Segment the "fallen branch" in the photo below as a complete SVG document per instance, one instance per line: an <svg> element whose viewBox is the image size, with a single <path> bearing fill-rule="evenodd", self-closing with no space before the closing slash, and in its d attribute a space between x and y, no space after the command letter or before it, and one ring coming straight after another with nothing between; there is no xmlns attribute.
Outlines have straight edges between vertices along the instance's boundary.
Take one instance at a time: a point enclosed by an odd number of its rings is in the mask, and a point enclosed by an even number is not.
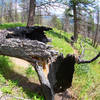
<svg viewBox="0 0 100 100"><path fill-rule="evenodd" d="M77 63L80 64L86 63L90 63L94 61L98 58L100 57L100 52L96 55L97 56L93 58L93 59L85 61L86 60L81 60L79 58Z"/></svg>
<svg viewBox="0 0 100 100"><path fill-rule="evenodd" d="M79 55L79 59L80 59L84 56L85 48L85 44L83 47L82 42L81 40L80 48L81 46L82 50L80 57Z"/></svg>
<svg viewBox="0 0 100 100"><path fill-rule="evenodd" d="M57 54L57 52L52 50L51 51L51 46L45 44L45 43L37 41L38 40L33 40L35 41L28 39L12 38L6 38L7 34L9 34L9 31L7 30L2 30L0 33L0 54L3 55L14 57L20 58L28 61L33 63L35 59L33 58L37 58L38 61L38 58L42 59L46 59L51 57Z"/></svg>

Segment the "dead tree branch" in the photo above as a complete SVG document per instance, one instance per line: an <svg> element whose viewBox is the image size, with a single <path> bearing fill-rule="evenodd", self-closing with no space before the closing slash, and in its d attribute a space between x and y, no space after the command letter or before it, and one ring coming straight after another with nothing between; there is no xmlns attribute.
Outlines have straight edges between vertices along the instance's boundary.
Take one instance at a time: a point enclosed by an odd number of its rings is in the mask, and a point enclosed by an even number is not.
<svg viewBox="0 0 100 100"><path fill-rule="evenodd" d="M79 55L79 59L80 59L84 56L85 48L85 44L83 47L82 42L81 40L80 48L81 46L82 50L80 57Z"/></svg>
<svg viewBox="0 0 100 100"><path fill-rule="evenodd" d="M100 52L96 55L97 56L93 58L93 59L85 61L86 60L81 60L79 58L77 63L80 64L86 63L90 63L94 61L98 58L100 57Z"/></svg>

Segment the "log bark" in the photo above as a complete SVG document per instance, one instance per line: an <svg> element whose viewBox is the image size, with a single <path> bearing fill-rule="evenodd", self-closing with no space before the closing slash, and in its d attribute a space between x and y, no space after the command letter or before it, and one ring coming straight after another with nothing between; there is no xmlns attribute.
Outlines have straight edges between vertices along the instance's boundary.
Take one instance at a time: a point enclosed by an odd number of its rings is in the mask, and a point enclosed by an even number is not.
<svg viewBox="0 0 100 100"><path fill-rule="evenodd" d="M52 87L51 86L49 79L46 77L42 68L42 66L37 65L36 67L35 65L35 69L38 74L39 78L42 88L44 94L45 100L54 100L54 95L55 95Z"/></svg>
<svg viewBox="0 0 100 100"><path fill-rule="evenodd" d="M46 100L54 100L54 95L53 88L52 88L47 76L48 72L47 74L47 70L45 74L45 68L46 70L45 65L48 63L44 63L48 61L48 59L55 57L57 54L58 53L53 50L51 50L51 46L47 45L44 43L40 42L36 40L25 39L15 38L6 38L7 34L9 34L9 31L7 30L3 30L1 31L0 32L0 55L15 57L23 59L28 61L32 63L32 65L36 66L35 67L36 72L37 71L39 78L40 81L42 86L44 95Z"/></svg>
<svg viewBox="0 0 100 100"><path fill-rule="evenodd" d="M34 40L25 39L13 38L8 39L10 38L6 38L6 37L9 32L10 31L4 30L0 32L0 54L3 55L14 57L16 57L26 60L30 62L31 62L35 61L33 60L35 57L43 59L46 59L56 54L57 53L49 48L51 48L50 46L45 44L45 43L40 42L36 40L32 41Z"/></svg>

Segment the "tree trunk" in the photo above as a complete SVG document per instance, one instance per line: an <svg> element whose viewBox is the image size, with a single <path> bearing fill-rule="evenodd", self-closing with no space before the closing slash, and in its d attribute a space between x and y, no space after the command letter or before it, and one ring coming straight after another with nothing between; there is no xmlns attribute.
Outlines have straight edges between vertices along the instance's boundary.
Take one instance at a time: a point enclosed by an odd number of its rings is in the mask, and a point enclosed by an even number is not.
<svg viewBox="0 0 100 100"><path fill-rule="evenodd" d="M2 24L2 19L3 15L2 17L3 12L1 7L0 12L0 24Z"/></svg>
<svg viewBox="0 0 100 100"><path fill-rule="evenodd" d="M94 40L93 45L95 48L96 44L99 31L99 9L97 12L97 22L96 29L96 33L94 37Z"/></svg>
<svg viewBox="0 0 100 100"><path fill-rule="evenodd" d="M74 21L74 40L76 43L78 38L77 25L77 13L76 4L74 4L73 7Z"/></svg>
<svg viewBox="0 0 100 100"><path fill-rule="evenodd" d="M70 29L71 25L70 27L69 17L67 17L69 16L65 17L64 22L65 20L64 25L63 27L64 31L69 32L71 32L71 27Z"/></svg>
<svg viewBox="0 0 100 100"><path fill-rule="evenodd" d="M30 0L29 13L27 25L27 27L33 26L34 24L34 20L35 12L36 4L36 0Z"/></svg>
<svg viewBox="0 0 100 100"><path fill-rule="evenodd" d="M35 69L38 75L40 83L41 83L42 89L44 94L45 100L54 100L54 95L55 95L53 90L53 86L52 88L49 80L47 77L48 77L48 72L45 76L43 69L41 68L44 66L40 66L38 65L34 67L36 68ZM48 67L49 67L49 66L48 65Z"/></svg>
<svg viewBox="0 0 100 100"><path fill-rule="evenodd" d="M4 13L3 11L4 16L3 14L5 22L8 22L8 6L5 0L4 1Z"/></svg>
<svg viewBox="0 0 100 100"><path fill-rule="evenodd" d="M10 0L8 7L7 11L8 9L8 22L14 22L13 9L13 2L14 1Z"/></svg>
<svg viewBox="0 0 100 100"><path fill-rule="evenodd" d="M11 30L4 30L0 31L0 55L4 55L14 57L20 58L28 61L34 65L39 77L40 82L42 86L42 88L45 98L45 100L54 100L55 93L63 92L68 88L71 86L73 76L75 60L75 56L71 55L67 55L65 59L63 56L64 55L57 56L58 53L53 50L50 49L51 47L43 43L36 40L33 40L25 39L25 37L22 38L21 36L17 37L17 39L15 34L12 38L6 36L9 34L13 34L17 32L19 33L23 31L19 29L19 32L17 29L13 31ZM27 29L26 31L30 30L28 29L30 28L26 28ZM68 67L65 66L68 65Z"/></svg>
<svg viewBox="0 0 100 100"><path fill-rule="evenodd" d="M3 9L4 5L4 2L5 1L1 0L1 4L0 15L0 24L2 24L3 14L4 12L3 11L4 7Z"/></svg>
<svg viewBox="0 0 100 100"><path fill-rule="evenodd" d="M17 9L17 0L15 0L15 22L19 21L18 20L18 16Z"/></svg>

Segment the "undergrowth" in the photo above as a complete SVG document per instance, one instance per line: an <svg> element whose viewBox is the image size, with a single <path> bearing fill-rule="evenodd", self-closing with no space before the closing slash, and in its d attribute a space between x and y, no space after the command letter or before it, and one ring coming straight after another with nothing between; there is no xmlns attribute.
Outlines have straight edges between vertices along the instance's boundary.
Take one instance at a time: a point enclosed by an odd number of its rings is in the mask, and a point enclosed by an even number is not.
<svg viewBox="0 0 100 100"><path fill-rule="evenodd" d="M64 56L67 56L65 55L69 53L73 54L74 53L73 49L69 43L70 43L70 38L71 34L69 34L60 30L54 29L53 30L46 32L46 35L53 40L52 41L52 42L48 44L55 46L54 47L55 49L59 51L59 52L64 54Z"/></svg>
<svg viewBox="0 0 100 100"><path fill-rule="evenodd" d="M4 93L2 94L7 94L12 95L12 99L11 100L15 99L16 100L15 97L26 98L28 98L34 100L44 100L44 97L40 95L36 94L38 93L33 92L28 89L24 88L24 86L22 85L19 84L25 84L25 83L21 83L24 82L25 81L28 85L28 80L27 80L28 78L23 77L25 76L20 75L12 70L14 68L12 67L17 67L12 65L14 64L9 60L9 57L4 56L0 56L0 91ZM30 77L37 79L36 73L33 69L32 71L32 67L30 65L29 67L26 71L26 75L28 75L27 77L31 78ZM29 84L32 84L30 81ZM23 82L20 81L23 80L21 81Z"/></svg>
<svg viewBox="0 0 100 100"><path fill-rule="evenodd" d="M97 85L100 83L99 78L100 80L100 57L99 59L95 61L90 64L78 64L80 65L76 64L75 67L75 69L73 81L72 90L74 93L74 95L76 95L78 100L99 100L100 98L99 94L100 94L99 88L100 90L100 85ZM49 43L54 46L54 48L58 50L64 54L64 56L68 54L69 53L73 53L73 49L76 49L78 51L79 55L81 54L82 50L82 45L85 49L84 55L81 59L89 60L96 56L100 50L100 46L97 47L99 48L94 48L92 45L92 40L88 38L85 38L80 35L79 34L79 38L77 42L77 43L74 44L74 48L71 47L70 42L71 42L70 39L72 35L70 32L70 34L65 32L54 29L52 30L54 31L51 31L47 32L47 36L51 38L52 39L52 43ZM95 89L96 88L98 89Z"/></svg>
<svg viewBox="0 0 100 100"><path fill-rule="evenodd" d="M24 24L22 23L6 23L4 24L0 24L0 29L4 29L17 27L24 26L26 26L25 22Z"/></svg>
<svg viewBox="0 0 100 100"><path fill-rule="evenodd" d="M34 70L32 65L29 65L29 66L25 71L28 78L33 78L33 76L35 80L38 80L38 77L36 71Z"/></svg>

